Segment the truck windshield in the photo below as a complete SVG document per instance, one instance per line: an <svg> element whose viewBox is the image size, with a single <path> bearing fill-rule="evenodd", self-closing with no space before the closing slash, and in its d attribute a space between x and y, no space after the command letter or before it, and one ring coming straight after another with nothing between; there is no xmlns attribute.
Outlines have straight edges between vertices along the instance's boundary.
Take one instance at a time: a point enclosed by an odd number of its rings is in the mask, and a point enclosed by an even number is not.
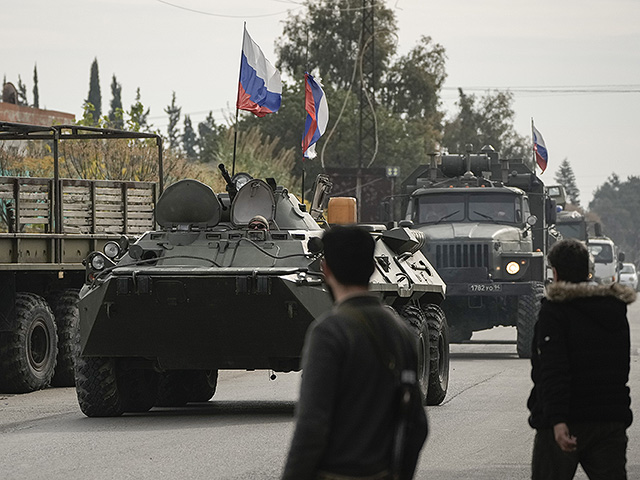
<svg viewBox="0 0 640 480"><path fill-rule="evenodd" d="M522 202L518 195L489 192L485 193L478 193L464 194L456 192L451 193L438 193L422 195L418 197L413 221L418 224L431 224L445 222L477 222L500 223L522 223Z"/></svg>
<svg viewBox="0 0 640 480"><path fill-rule="evenodd" d="M592 254L596 263L609 263L613 262L613 250L610 244L598 244L592 243L588 245L590 253Z"/></svg>
<svg viewBox="0 0 640 480"><path fill-rule="evenodd" d="M563 238L572 238L577 239L583 241L587 241L586 228L585 223L566 223L556 222L556 229L562 234Z"/></svg>

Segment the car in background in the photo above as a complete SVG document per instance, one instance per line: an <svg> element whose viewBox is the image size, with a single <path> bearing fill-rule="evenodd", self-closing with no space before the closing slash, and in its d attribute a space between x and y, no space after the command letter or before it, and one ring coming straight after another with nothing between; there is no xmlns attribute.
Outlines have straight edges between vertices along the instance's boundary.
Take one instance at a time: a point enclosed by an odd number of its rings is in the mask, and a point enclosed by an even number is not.
<svg viewBox="0 0 640 480"><path fill-rule="evenodd" d="M636 268L633 263L623 263L620 272L620 283L624 285L628 286L634 289L634 290L638 290L638 276Z"/></svg>

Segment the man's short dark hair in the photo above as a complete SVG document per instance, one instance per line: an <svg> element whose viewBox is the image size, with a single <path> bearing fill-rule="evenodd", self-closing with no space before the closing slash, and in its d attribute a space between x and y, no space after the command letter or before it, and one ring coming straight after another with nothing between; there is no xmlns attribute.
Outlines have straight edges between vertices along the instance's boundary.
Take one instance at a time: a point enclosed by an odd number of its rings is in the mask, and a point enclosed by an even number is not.
<svg viewBox="0 0 640 480"><path fill-rule="evenodd" d="M589 252L586 246L580 241L573 239L566 239L560 241L553 245L547 257L549 262L556 270L559 280L574 283L584 282L588 280L589 272Z"/></svg>
<svg viewBox="0 0 640 480"><path fill-rule="evenodd" d="M352 226L335 226L323 234L324 255L325 261L338 282L344 285L352 285L367 286L374 269L374 255L375 243L370 233L360 227Z"/></svg>

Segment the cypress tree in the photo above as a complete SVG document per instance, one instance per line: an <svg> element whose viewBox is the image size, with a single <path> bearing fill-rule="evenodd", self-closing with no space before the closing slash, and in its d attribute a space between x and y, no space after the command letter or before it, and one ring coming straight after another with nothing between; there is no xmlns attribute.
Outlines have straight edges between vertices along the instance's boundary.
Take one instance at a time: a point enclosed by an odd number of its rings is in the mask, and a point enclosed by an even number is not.
<svg viewBox="0 0 640 480"><path fill-rule="evenodd" d="M218 143L219 129L215 122L211 110L206 118L206 119L198 124L198 132L199 136L198 140L199 152L200 153L199 157L201 162L210 162L215 160L215 156L218 149Z"/></svg>
<svg viewBox="0 0 640 480"><path fill-rule="evenodd" d="M33 107L35 108L39 108L39 96L38 83L37 64L35 64L34 67L33 82L34 80L33 93Z"/></svg>
<svg viewBox="0 0 640 480"><path fill-rule="evenodd" d="M134 104L132 104L128 113L129 117L128 124L129 128L135 131L149 131L149 127L147 119L149 114L149 107L145 110L143 105L141 101L141 94L139 86L136 91L136 95Z"/></svg>
<svg viewBox="0 0 640 480"><path fill-rule="evenodd" d="M193 130L192 122L189 115L185 115L184 125L184 129L182 137L182 145L187 158L194 160L197 158L196 145L197 147L197 138L194 128Z"/></svg>
<svg viewBox="0 0 640 480"><path fill-rule="evenodd" d="M172 94L172 99L171 104L164 109L165 113L167 113L169 117L169 123L167 128L169 147L171 149L176 149L179 145L179 133L177 127L181 114L181 107L178 107L176 103L176 95L175 90Z"/></svg>
<svg viewBox="0 0 640 480"><path fill-rule="evenodd" d="M575 175L567 158L565 158L561 163L554 177L555 181L564 186L568 199L573 205L580 205L580 199L579 201L580 192L577 186Z"/></svg>
<svg viewBox="0 0 640 480"><path fill-rule="evenodd" d="M121 95L122 86L117 81L115 74L112 77L111 89L112 97L110 105L110 110L108 116L110 125L121 130L124 127L123 110Z"/></svg>
<svg viewBox="0 0 640 480"><path fill-rule="evenodd" d="M91 104L94 108L93 113L92 111L94 123L97 124L102 114L101 105L101 97L98 65L97 58L95 58L91 66L90 77L90 86L87 100L86 101Z"/></svg>

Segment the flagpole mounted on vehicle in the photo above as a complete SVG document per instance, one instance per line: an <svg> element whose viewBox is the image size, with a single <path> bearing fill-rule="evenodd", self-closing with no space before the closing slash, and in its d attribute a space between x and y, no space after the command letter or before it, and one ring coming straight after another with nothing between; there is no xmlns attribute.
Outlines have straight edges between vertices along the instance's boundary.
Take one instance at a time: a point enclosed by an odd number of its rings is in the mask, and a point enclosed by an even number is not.
<svg viewBox="0 0 640 480"><path fill-rule="evenodd" d="M239 70L238 90L237 97L235 115L234 137L234 141L232 163L232 178L235 174L236 157L237 145L238 123L239 108L240 98L240 91L242 71L242 57L241 55ZM246 50L245 49L245 42L246 22L244 22L243 27L243 32L242 51Z"/></svg>

